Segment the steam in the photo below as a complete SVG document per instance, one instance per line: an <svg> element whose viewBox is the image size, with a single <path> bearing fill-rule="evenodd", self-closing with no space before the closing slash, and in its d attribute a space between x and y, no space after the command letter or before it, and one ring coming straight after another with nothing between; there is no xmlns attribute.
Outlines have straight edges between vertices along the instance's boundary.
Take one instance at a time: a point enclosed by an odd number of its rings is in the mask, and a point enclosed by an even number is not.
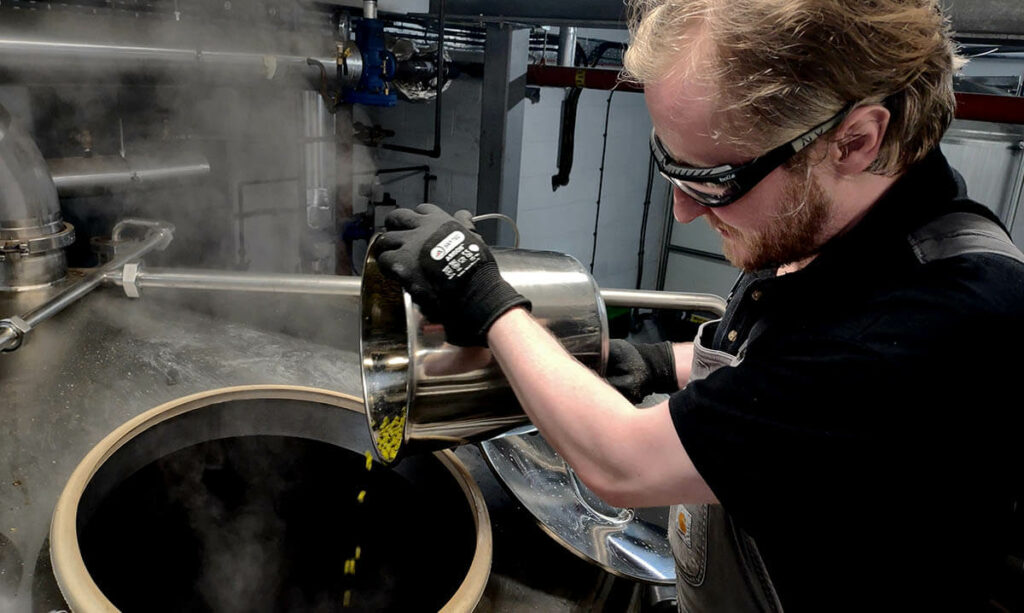
<svg viewBox="0 0 1024 613"><path fill-rule="evenodd" d="M278 593L281 575L288 561L284 560L281 537L286 527L274 510L275 494L285 488L277 476L285 459L268 446L271 453L245 454L244 461L232 462L223 446L210 445L206 454L193 453L172 455L161 465L170 498L179 502L187 511L190 525L202 546L203 555L199 585L195 586L212 610L226 613L264 610L268 608L267 596ZM259 483L262 487L245 490L240 501L230 505L223 495L213 492L203 479L207 469L229 464L238 472L243 484Z"/></svg>

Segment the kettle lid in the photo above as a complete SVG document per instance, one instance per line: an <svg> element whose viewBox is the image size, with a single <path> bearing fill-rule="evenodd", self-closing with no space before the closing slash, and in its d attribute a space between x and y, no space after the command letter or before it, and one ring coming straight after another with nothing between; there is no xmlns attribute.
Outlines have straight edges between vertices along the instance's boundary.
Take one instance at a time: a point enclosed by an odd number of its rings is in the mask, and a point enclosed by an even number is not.
<svg viewBox="0 0 1024 613"><path fill-rule="evenodd" d="M572 553L597 565L614 575L645 583L668 585L675 582L675 564L667 537L668 507L629 509L614 507L604 502L586 487L571 468L531 424L480 444L481 450L493 472L512 494L536 519L543 530Z"/></svg>

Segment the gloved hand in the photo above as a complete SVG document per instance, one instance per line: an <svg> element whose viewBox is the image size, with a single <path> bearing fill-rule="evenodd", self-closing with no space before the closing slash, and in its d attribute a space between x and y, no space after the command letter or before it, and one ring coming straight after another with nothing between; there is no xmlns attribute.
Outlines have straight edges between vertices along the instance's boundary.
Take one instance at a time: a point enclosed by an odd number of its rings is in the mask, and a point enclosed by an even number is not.
<svg viewBox="0 0 1024 613"><path fill-rule="evenodd" d="M610 343L609 358L605 377L611 385L634 404L639 402L652 393L672 393L679 389L675 366L675 361L671 343L667 341L653 344L635 344L622 339L612 339Z"/></svg>
<svg viewBox="0 0 1024 613"><path fill-rule="evenodd" d="M389 214L385 221L386 232L377 240L377 259L382 272L400 282L428 320L444 325L448 343L463 346L487 346L486 335L493 322L506 311L517 306L531 307L531 303L502 278L491 252L474 228L469 211L458 211L454 217L432 204L421 204L414 209L398 209Z"/></svg>

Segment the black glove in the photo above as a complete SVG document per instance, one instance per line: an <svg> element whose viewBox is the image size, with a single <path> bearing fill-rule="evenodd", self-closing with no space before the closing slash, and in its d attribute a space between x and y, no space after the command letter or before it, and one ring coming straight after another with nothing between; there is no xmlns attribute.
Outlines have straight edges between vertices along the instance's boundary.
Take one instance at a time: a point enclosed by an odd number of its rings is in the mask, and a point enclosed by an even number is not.
<svg viewBox="0 0 1024 613"><path fill-rule="evenodd" d="M486 346L486 335L491 325L501 314L516 306L531 308L531 303L502 278L492 254L472 224L470 212L458 211L455 218L433 204L420 204L415 210L399 209L389 214L384 222L387 230L377 241L377 259L382 272L400 282L428 320L444 325L448 343L462 346Z"/></svg>
<svg viewBox="0 0 1024 613"><path fill-rule="evenodd" d="M650 344L636 344L620 339L611 339L606 379L618 391L635 404L652 393L672 393L679 389L678 381L675 370L675 361L671 342L665 342Z"/></svg>

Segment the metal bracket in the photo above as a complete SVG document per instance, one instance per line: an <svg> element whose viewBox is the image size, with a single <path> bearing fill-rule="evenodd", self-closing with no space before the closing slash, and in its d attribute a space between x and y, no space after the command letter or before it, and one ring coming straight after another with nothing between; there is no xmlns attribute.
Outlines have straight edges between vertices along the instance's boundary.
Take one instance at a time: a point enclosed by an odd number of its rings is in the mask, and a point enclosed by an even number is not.
<svg viewBox="0 0 1024 613"><path fill-rule="evenodd" d="M20 348L23 343L26 334L31 331L32 327L23 319L17 316L13 316L6 319L0 320L0 329L7 329L14 333L16 339L15 343L3 349L2 352L12 352Z"/></svg>

